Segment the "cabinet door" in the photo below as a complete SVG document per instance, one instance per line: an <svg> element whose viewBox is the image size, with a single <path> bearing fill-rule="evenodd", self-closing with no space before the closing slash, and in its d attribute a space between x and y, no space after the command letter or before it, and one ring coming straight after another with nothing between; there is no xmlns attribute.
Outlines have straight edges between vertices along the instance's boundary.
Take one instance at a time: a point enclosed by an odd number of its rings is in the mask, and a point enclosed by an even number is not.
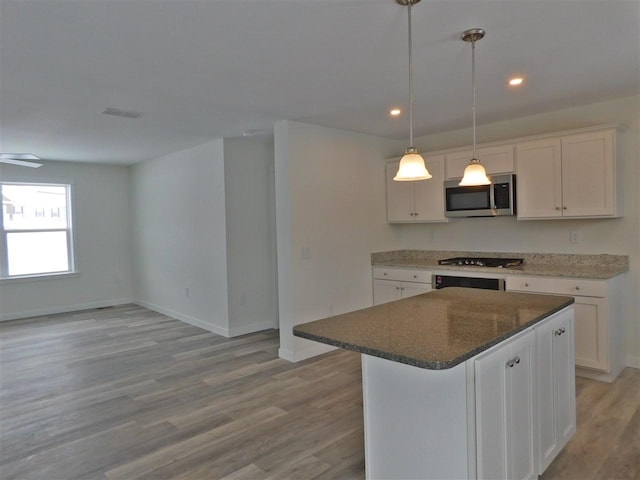
<svg viewBox="0 0 640 480"><path fill-rule="evenodd" d="M517 215L519 219L532 218L562 217L562 189L561 144L560 139L546 139L517 144L516 148L517 200Z"/></svg>
<svg viewBox="0 0 640 480"><path fill-rule="evenodd" d="M609 339L609 331L606 309L607 300L602 298L576 297L574 306L575 314L575 361L578 366L609 372L610 368L608 351Z"/></svg>
<svg viewBox="0 0 640 480"><path fill-rule="evenodd" d="M507 455L508 451L507 426L507 376L508 372L505 366L510 359L510 348L506 346L475 359L476 412L477 480L489 480L508 479Z"/></svg>
<svg viewBox="0 0 640 480"><path fill-rule="evenodd" d="M507 440L508 452L507 459L509 480L526 480L537 479L537 451L534 433L535 409L534 411L535 334L531 332L520 337L511 344L511 350L509 362L514 361L514 367L507 366L507 394L508 398L507 407Z"/></svg>
<svg viewBox="0 0 640 480"><path fill-rule="evenodd" d="M614 143L614 131L605 131L567 136L562 139L562 173L563 195L563 215L572 217L595 216L611 216L615 214Z"/></svg>
<svg viewBox="0 0 640 480"><path fill-rule="evenodd" d="M401 282L397 281L377 279L373 279L373 301L374 305L377 305L401 299Z"/></svg>
<svg viewBox="0 0 640 480"><path fill-rule="evenodd" d="M535 336L533 332L529 331L503 346L477 358L474 363L476 388L476 434L477 456L477 479L514 480L533 479L537 477L535 455L533 386L534 376L534 350Z"/></svg>
<svg viewBox="0 0 640 480"><path fill-rule="evenodd" d="M402 282L401 287L402 298L405 298L422 294L431 291L431 284L420 283L406 282Z"/></svg>
<svg viewBox="0 0 640 480"><path fill-rule="evenodd" d="M538 474L542 474L575 432L576 427L575 406L575 364L573 346L573 310L569 310L559 314L535 328L536 333L538 422L538 455L539 461Z"/></svg>
<svg viewBox="0 0 640 480"><path fill-rule="evenodd" d="M387 213L387 221L391 223L394 222L410 222L415 220L416 216L414 194L414 182L399 181L394 181L393 178L396 174L398 169L399 162L386 163L386 191Z"/></svg>
<svg viewBox="0 0 640 480"><path fill-rule="evenodd" d="M418 222L437 221L447 221L445 214L444 188L443 184L445 175L445 159L444 155L438 155L425 158L427 166L432 178L428 180L404 183L412 183L414 188L415 212L414 220Z"/></svg>
<svg viewBox="0 0 640 480"><path fill-rule="evenodd" d="M513 145L500 145L502 146L478 148L476 153L478 158L485 168L488 175L503 173L514 172L514 166ZM473 156L473 150L466 150L468 151L456 152L446 155L446 173L447 179L452 179L461 178L464 174L464 170L468 165Z"/></svg>

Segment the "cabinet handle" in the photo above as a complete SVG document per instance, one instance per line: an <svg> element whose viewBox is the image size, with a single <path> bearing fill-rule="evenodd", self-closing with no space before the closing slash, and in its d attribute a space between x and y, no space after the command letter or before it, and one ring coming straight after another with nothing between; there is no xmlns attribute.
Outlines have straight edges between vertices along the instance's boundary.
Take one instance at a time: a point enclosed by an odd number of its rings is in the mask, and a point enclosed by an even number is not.
<svg viewBox="0 0 640 480"><path fill-rule="evenodd" d="M559 208L561 207L557 206L556 205L555 210L559 211L561 209Z"/></svg>
<svg viewBox="0 0 640 480"><path fill-rule="evenodd" d="M520 363L521 361L520 357L518 356L515 357L506 362L506 367L511 368L513 368L515 365Z"/></svg>
<svg viewBox="0 0 640 480"><path fill-rule="evenodd" d="M413 275L413 278L416 279L418 278L417 275Z"/></svg>
<svg viewBox="0 0 640 480"><path fill-rule="evenodd" d="M413 214L416 216L418 216L418 213L416 212Z"/></svg>
<svg viewBox="0 0 640 480"><path fill-rule="evenodd" d="M577 286L576 285L575 290L580 290L580 288L581 287Z"/></svg>
<svg viewBox="0 0 640 480"><path fill-rule="evenodd" d="M563 210L567 210L567 207L565 206L563 206Z"/></svg>
<svg viewBox="0 0 640 480"><path fill-rule="evenodd" d="M529 284L527 283L524 284L525 287L529 287Z"/></svg>
<svg viewBox="0 0 640 480"><path fill-rule="evenodd" d="M554 334L557 336L559 336L565 333L566 331L567 330L563 327L562 327L559 329L554 331Z"/></svg>
<svg viewBox="0 0 640 480"><path fill-rule="evenodd" d="M384 272L383 275L386 276L389 274L386 272Z"/></svg>

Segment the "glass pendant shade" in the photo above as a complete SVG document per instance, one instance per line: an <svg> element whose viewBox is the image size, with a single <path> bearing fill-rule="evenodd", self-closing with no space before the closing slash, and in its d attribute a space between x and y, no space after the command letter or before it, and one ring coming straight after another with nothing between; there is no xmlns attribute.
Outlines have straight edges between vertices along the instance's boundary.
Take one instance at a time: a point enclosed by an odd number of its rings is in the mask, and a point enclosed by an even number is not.
<svg viewBox="0 0 640 480"><path fill-rule="evenodd" d="M410 148L405 151L405 155L401 158L398 171L396 175L393 179L395 181L413 181L430 179L432 176L427 169L423 158L415 148Z"/></svg>
<svg viewBox="0 0 640 480"><path fill-rule="evenodd" d="M472 186L487 185L491 184L491 180L487 177L486 171L482 164L481 164L477 159L473 158L470 163L465 169L463 177L459 184L461 186Z"/></svg>

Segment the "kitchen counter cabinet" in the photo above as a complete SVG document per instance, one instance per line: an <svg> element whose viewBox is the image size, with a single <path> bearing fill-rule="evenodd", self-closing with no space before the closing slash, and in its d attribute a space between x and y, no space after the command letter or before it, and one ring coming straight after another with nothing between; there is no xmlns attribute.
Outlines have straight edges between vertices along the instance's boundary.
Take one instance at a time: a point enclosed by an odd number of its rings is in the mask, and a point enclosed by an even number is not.
<svg viewBox="0 0 640 480"><path fill-rule="evenodd" d="M426 293L432 290L432 275L431 271L390 268L377 267L373 269L373 304L377 305L421 294Z"/></svg>
<svg viewBox="0 0 640 480"><path fill-rule="evenodd" d="M556 318L573 314L571 298L458 288L453 287L293 327L294 335L362 353L366 475L368 479L392 478L397 479L473 479L496 473L495 462L502 462L504 475L495 478L531 478L528 473L538 474L536 426L537 418L537 398L533 394L536 371L535 329ZM496 421L505 427L506 436L498 443L495 437ZM513 360L514 368L507 366Z"/></svg>
<svg viewBox="0 0 640 480"><path fill-rule="evenodd" d="M535 361L535 332L530 330L500 345L474 359L476 404L477 476L479 479L530 480L537 478L537 448L534 427L536 420L534 404Z"/></svg>
<svg viewBox="0 0 640 480"><path fill-rule="evenodd" d="M567 315L559 315L535 327L537 367L536 384L538 415L538 471L542 473L576 432L575 384L574 365L574 318Z"/></svg>
<svg viewBox="0 0 640 480"><path fill-rule="evenodd" d="M513 291L548 294L570 295L574 297L575 323L575 361L578 375L612 383L625 366L624 349L624 326L620 324L623 317L619 296L622 289L621 280L619 276L606 280L590 280L579 278L556 278L507 275L506 280L506 290Z"/></svg>

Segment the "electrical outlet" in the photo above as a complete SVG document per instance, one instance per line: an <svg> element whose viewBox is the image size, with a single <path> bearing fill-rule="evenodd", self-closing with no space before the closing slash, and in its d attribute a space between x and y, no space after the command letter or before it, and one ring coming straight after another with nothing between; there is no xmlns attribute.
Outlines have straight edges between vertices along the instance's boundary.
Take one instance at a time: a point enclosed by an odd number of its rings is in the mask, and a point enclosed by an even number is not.
<svg viewBox="0 0 640 480"><path fill-rule="evenodd" d="M570 242L572 243L576 243L576 244L581 242L581 231L579 230L571 230L570 235Z"/></svg>

